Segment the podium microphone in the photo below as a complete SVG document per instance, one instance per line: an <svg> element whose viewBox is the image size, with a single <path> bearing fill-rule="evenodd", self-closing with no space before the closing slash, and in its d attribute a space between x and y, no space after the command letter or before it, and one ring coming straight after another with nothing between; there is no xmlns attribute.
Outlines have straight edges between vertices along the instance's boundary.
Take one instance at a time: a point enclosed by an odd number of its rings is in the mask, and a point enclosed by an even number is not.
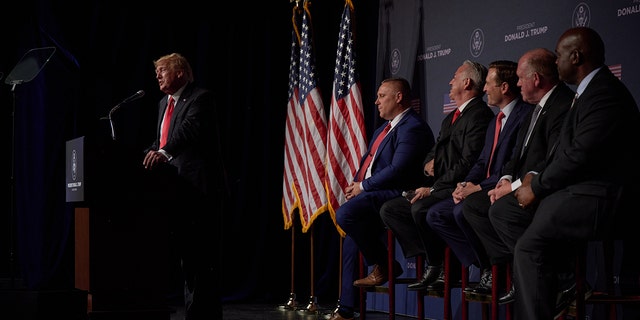
<svg viewBox="0 0 640 320"><path fill-rule="evenodd" d="M136 93L122 101L120 104L124 104L138 99L144 96L146 91L140 90L136 92Z"/></svg>
<svg viewBox="0 0 640 320"><path fill-rule="evenodd" d="M102 118L102 119L109 120L110 124L111 132L112 139L115 141L116 139L115 132L112 119L112 115L121 105L138 99L144 96L145 95L145 91L143 90L139 90L134 94L124 100L112 108L109 113L108 116Z"/></svg>

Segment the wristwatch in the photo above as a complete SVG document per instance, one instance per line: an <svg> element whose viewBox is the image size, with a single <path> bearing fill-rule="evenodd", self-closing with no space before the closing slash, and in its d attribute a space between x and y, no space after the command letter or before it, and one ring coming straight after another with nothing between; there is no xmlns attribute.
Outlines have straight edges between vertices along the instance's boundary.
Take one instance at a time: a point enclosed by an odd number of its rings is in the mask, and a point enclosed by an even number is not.
<svg viewBox="0 0 640 320"><path fill-rule="evenodd" d="M435 188L434 187L430 187L429 189L430 193L430 196L435 190Z"/></svg>

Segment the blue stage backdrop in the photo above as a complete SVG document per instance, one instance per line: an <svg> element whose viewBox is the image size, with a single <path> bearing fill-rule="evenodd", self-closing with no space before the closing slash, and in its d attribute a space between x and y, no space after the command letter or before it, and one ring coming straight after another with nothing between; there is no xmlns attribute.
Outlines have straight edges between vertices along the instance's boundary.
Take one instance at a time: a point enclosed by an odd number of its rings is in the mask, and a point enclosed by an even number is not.
<svg viewBox="0 0 640 320"><path fill-rule="evenodd" d="M557 40L566 29L577 26L587 26L597 30L604 40L606 48L606 64L629 88L636 100L640 102L640 61L637 57L640 47L637 34L640 29L640 0L582 1L563 1L551 0L529 1L501 1L497 0L475 1L381 0L379 6L379 26L376 83L389 76L400 76L411 80L414 93L421 101L414 103L436 134L444 117L455 107L448 98L449 82L458 66L467 58L488 65L491 61L504 59L517 61L524 52L535 47L544 47L554 51ZM397 296L397 314L416 315L415 296L404 294L400 287ZM426 298L426 318L442 318L442 300L434 298ZM370 292L367 300L369 309L385 311L389 309L386 298ZM460 318L459 293L454 290L452 306L454 318ZM402 252L398 250L397 258L405 263L405 269L415 273L413 262L402 259ZM480 317L481 313L473 311L476 307L471 304L471 318Z"/></svg>

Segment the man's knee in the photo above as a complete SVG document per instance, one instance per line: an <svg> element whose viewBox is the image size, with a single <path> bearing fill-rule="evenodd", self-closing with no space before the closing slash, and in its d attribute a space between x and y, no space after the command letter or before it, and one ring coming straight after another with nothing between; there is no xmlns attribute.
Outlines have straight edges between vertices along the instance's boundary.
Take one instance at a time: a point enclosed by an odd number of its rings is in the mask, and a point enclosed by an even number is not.
<svg viewBox="0 0 640 320"><path fill-rule="evenodd" d="M379 214L384 223L386 224L392 214L393 210L393 206L392 202L394 201L388 201L384 203L383 204L380 209Z"/></svg>
<svg viewBox="0 0 640 320"><path fill-rule="evenodd" d="M420 224L425 222L426 220L426 211L423 207L413 206L411 208L411 215L414 222Z"/></svg>

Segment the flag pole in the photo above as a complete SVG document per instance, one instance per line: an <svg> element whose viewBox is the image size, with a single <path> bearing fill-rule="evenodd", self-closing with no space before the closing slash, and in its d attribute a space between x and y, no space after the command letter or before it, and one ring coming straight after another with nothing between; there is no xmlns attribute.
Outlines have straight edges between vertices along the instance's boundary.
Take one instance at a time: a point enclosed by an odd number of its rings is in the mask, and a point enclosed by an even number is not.
<svg viewBox="0 0 640 320"><path fill-rule="evenodd" d="M294 278L295 266L295 224L291 226L291 268L290 289L290 293L288 301L284 304L279 306L278 309L283 311L294 310L298 307L298 303L296 299L296 295L294 289L294 282L295 276Z"/></svg>
<svg viewBox="0 0 640 320"><path fill-rule="evenodd" d="M339 296L335 309L331 312L331 316L337 313L340 307L340 299L342 292L341 293L342 285L342 275L343 271L342 264L342 250L343 246L342 246L344 237L340 236L339 239L339 258L338 265L339 263L338 274L338 298Z"/></svg>
<svg viewBox="0 0 640 320"><path fill-rule="evenodd" d="M318 313L319 309L317 301L317 297L314 294L314 282L315 278L314 273L314 227L315 226L311 225L309 230L310 234L310 299L306 307L302 311L308 314L314 314Z"/></svg>
<svg viewBox="0 0 640 320"><path fill-rule="evenodd" d="M283 192L283 211L285 214L285 226L289 226L291 233L291 267L290 292L289 299L285 304L278 307L282 311L295 310L298 306L294 289L295 269L295 228L293 211L297 205L299 210L302 210L298 203L294 202L293 190L301 191L298 189L294 188L296 175L293 175L293 181L289 181L287 174L291 169L286 165L288 158L285 158L285 176L284 180L285 188ZM300 107L298 99L298 92L299 88L297 84L299 79L299 70L298 66L299 60L299 52L300 34L298 30L298 16L301 12L299 5L299 0L295 0L295 5L292 9L292 38L289 83L290 81L287 122L286 131L290 131L290 117L295 117L296 109ZM285 155L290 154L288 148L288 138L285 138Z"/></svg>

